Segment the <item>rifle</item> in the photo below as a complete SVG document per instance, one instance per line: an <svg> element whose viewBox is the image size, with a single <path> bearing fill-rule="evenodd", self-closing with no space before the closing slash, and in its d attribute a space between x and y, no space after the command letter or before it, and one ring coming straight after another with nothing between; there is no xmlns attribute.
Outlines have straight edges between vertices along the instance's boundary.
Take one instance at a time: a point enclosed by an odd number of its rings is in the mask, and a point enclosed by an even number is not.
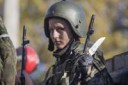
<svg viewBox="0 0 128 85"><path fill-rule="evenodd" d="M90 36L94 33L93 26L94 21L95 17L95 15L92 15L89 26L86 39L83 52L84 54L86 52L89 40L90 40ZM79 75L74 74L74 78L73 76L72 80L69 85L72 85L76 83L77 80L78 82L78 77ZM75 66L76 66L76 65L75 64ZM74 83L74 81L75 81L75 82Z"/></svg>
<svg viewBox="0 0 128 85"><path fill-rule="evenodd" d="M84 54L87 50L88 43L90 40L90 36L94 33L93 26L94 21L95 17L94 13L91 18L90 23L88 29L87 35L84 47L83 52Z"/></svg>
<svg viewBox="0 0 128 85"><path fill-rule="evenodd" d="M21 82L21 85L25 85L25 77L24 73L25 67L26 53L26 51L25 47L27 43L28 45L29 41L30 40L26 40L26 28L24 24L23 28L23 32L22 41L22 61L21 74L20 78Z"/></svg>

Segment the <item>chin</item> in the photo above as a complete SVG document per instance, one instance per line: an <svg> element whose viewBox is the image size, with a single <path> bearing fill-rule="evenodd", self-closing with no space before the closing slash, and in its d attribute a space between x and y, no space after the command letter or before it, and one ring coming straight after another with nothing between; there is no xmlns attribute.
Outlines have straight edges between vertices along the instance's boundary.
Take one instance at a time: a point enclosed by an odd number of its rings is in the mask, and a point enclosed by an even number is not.
<svg viewBox="0 0 128 85"><path fill-rule="evenodd" d="M57 46L57 49L63 49L65 47L63 46Z"/></svg>

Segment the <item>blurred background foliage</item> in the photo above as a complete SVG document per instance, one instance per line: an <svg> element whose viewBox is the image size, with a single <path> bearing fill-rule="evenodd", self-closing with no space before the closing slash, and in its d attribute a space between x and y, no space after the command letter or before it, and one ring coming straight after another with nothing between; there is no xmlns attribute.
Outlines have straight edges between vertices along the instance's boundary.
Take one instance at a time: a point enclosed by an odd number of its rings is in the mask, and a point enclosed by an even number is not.
<svg viewBox="0 0 128 85"><path fill-rule="evenodd" d="M112 56L123 52L128 51L128 0L70 0L73 1L79 4L84 8L86 16L86 29L87 31L90 20L92 14L95 14L95 18L94 27L95 32L91 39L93 42L97 40L99 38L103 36L107 37L106 38L105 42L102 44L101 49L103 50L105 58L107 59L112 57ZM20 27L19 38L20 44L22 41L22 31L23 25L26 25L27 29L27 39L31 40L30 41L31 46L35 48L42 62L43 62L49 65L53 63L55 59L52 57L52 53L47 50L48 41L44 34L43 29L43 20L49 6L57 1L61 1L59 0L20 0ZM1 11L3 1L0 0L0 9ZM1 14L2 16L2 12L0 12Z"/></svg>

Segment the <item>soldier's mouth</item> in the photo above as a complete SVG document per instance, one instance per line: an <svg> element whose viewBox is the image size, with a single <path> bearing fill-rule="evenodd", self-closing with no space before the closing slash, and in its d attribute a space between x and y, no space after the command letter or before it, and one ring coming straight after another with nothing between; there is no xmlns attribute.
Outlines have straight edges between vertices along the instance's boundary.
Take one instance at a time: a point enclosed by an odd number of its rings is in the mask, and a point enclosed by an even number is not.
<svg viewBox="0 0 128 85"><path fill-rule="evenodd" d="M55 43L56 45L60 45L62 43L60 41L56 41Z"/></svg>

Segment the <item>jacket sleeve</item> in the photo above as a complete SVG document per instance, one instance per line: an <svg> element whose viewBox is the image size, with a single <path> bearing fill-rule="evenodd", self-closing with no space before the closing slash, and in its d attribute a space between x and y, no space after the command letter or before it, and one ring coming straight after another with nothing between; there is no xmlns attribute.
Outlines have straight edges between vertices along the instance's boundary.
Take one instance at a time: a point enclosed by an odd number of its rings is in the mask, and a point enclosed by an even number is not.
<svg viewBox="0 0 128 85"><path fill-rule="evenodd" d="M1 35L0 40L0 54L1 62L0 60L1 65L0 74L1 72L0 77L1 77L0 80L0 85L14 85L15 83L16 68L17 59L16 55L16 51L11 40L12 39L10 39L5 26L3 22L1 16L0 18L0 37Z"/></svg>
<svg viewBox="0 0 128 85"><path fill-rule="evenodd" d="M17 59L15 50L11 42L9 41L8 43L8 40L6 44L5 42L5 46L4 46L2 51L3 53L3 55L1 56L3 59L3 65L2 78L2 82L5 83L1 85L14 85L15 83L15 76L17 72L16 71L16 67Z"/></svg>

